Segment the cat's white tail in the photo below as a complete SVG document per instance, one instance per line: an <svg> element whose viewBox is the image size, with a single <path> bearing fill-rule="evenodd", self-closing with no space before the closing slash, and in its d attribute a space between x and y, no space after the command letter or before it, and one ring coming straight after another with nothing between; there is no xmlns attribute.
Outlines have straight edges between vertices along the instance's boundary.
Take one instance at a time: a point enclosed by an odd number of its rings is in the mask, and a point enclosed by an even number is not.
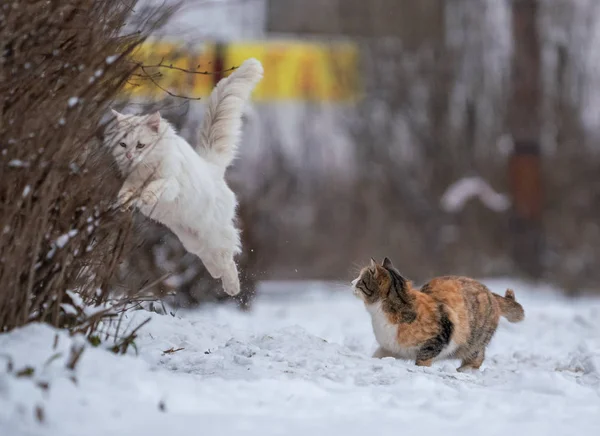
<svg viewBox="0 0 600 436"><path fill-rule="evenodd" d="M253 57L243 62L241 66L235 70L227 77L219 81L210 95L202 123L200 134L200 145L197 151L205 158L221 167L224 171L231 163L236 155L238 143L240 139L242 124L242 111L244 106L255 86L263 78L263 68L261 63Z"/></svg>

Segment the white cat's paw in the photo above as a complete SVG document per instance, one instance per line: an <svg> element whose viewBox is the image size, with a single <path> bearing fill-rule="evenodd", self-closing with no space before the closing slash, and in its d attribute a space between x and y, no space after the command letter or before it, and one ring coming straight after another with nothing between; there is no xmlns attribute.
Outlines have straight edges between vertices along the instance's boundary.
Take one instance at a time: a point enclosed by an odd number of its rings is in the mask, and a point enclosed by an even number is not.
<svg viewBox="0 0 600 436"><path fill-rule="evenodd" d="M143 205L147 206L152 207L156 205L158 201L158 197L153 191L149 190L144 190L141 194L139 200Z"/></svg>
<svg viewBox="0 0 600 436"><path fill-rule="evenodd" d="M239 280L236 275L236 277L234 278L227 279L223 276L222 281L224 291L229 295L231 296L235 296L239 294L240 292L240 284Z"/></svg>
<svg viewBox="0 0 600 436"><path fill-rule="evenodd" d="M135 191L131 190L121 190L118 195L116 206L122 210L123 211L129 209L133 207L131 200L135 193Z"/></svg>

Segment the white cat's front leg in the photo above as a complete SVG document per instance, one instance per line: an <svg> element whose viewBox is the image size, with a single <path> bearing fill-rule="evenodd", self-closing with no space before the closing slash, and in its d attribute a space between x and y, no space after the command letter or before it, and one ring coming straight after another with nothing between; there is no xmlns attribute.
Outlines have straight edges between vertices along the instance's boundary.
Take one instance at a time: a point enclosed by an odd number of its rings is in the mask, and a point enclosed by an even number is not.
<svg viewBox="0 0 600 436"><path fill-rule="evenodd" d="M180 186L178 181L174 178L166 179L162 186L161 193L161 198L163 201L170 202L174 201L178 197L180 193Z"/></svg>
<svg viewBox="0 0 600 436"><path fill-rule="evenodd" d="M131 199L135 196L136 192L136 188L132 184L125 182L119 192L117 198L116 206L122 208L126 208L126 205L131 205Z"/></svg>
<svg viewBox="0 0 600 436"><path fill-rule="evenodd" d="M169 202L174 200L177 196L179 192L179 186L177 180L169 178L171 179L158 179L151 182L147 185L140 195L140 199L143 204L147 206L154 206L159 200Z"/></svg>
<svg viewBox="0 0 600 436"><path fill-rule="evenodd" d="M159 196L158 193L151 189L150 190L147 186L141 193L139 197L140 206L142 205L151 207L155 206L158 201Z"/></svg>

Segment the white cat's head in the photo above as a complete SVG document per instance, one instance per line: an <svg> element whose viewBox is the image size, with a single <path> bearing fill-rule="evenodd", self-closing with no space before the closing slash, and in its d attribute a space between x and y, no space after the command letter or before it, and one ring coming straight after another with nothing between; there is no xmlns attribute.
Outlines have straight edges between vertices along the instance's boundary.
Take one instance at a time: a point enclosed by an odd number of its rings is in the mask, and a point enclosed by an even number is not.
<svg viewBox="0 0 600 436"><path fill-rule="evenodd" d="M131 115L125 115L113 110L111 111L116 118L116 122L111 132L108 136L107 146L109 146L114 157L121 170L126 170L134 167L144 160L147 156L155 147L164 133L166 123L162 118L159 112L141 116Z"/></svg>

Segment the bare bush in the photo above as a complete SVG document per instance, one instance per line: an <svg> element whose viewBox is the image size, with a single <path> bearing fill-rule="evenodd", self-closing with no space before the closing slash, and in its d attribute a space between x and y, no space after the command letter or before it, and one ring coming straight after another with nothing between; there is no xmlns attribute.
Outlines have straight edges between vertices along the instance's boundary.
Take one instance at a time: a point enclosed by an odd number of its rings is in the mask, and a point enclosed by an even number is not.
<svg viewBox="0 0 600 436"><path fill-rule="evenodd" d="M41 0L3 4L0 10L0 36L2 55L0 62L0 148L0 329L5 331L32 321L47 321L56 326L93 326L81 311L79 303L100 305L108 299L110 280L123 256L131 223L127 215L115 213L111 205L121 184L111 161L101 148L99 125L110 103L133 71L128 56L165 14L147 14L130 37L121 34L136 1Z"/></svg>

